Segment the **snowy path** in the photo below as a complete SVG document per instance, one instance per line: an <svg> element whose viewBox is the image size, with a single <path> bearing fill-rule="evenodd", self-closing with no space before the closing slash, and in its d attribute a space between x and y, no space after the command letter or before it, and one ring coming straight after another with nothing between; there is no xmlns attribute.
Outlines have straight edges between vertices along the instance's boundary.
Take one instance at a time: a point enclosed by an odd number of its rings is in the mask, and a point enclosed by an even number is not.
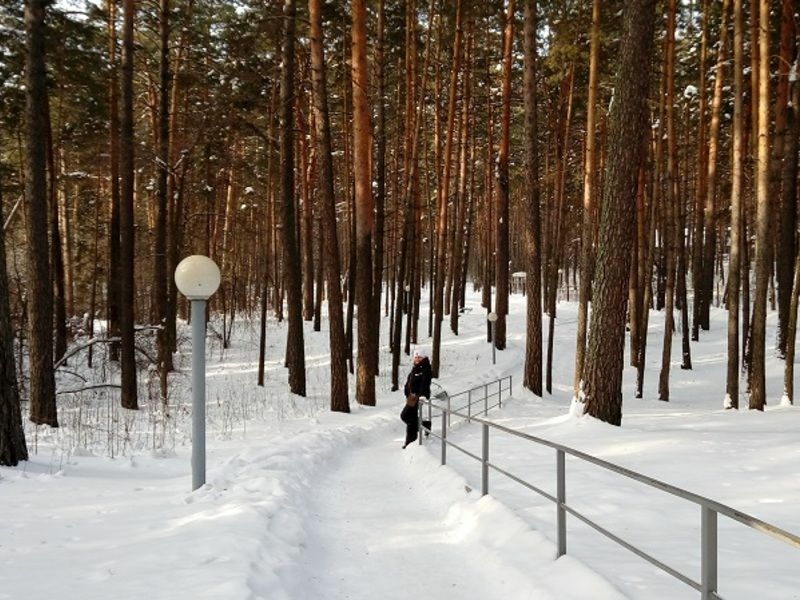
<svg viewBox="0 0 800 600"><path fill-rule="evenodd" d="M602 593L598 597L619 597L601 582L598 590L595 576L573 561L552 561L552 545L532 531L520 532L499 517L508 517L499 503L467 494L462 481L449 470L440 470L439 481L431 481L430 472L439 468L429 453L417 445L402 451L400 438L347 449L329 464L325 475L318 481L307 511L313 521L305 550L299 559L299 569L308 576L304 597L315 600L360 599L457 598L465 600L494 598L543 600L584 597L581 582ZM526 574L509 557L508 551L518 547L520 534L528 541L538 542L539 548L521 560L529 567ZM580 582L571 590L567 580ZM504 549L502 541L510 541Z"/></svg>

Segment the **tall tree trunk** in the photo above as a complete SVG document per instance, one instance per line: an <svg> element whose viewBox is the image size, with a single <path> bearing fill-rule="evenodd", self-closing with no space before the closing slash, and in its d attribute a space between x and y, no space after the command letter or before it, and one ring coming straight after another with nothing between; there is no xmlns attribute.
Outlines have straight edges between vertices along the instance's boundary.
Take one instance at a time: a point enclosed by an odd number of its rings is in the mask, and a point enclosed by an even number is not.
<svg viewBox="0 0 800 600"><path fill-rule="evenodd" d="M563 251L563 240L565 228L563 224L566 199L566 174L572 110L574 95L575 66L573 62L568 69L568 75L562 83L561 103L565 105L564 110L559 106L557 122L556 173L554 185L555 209L552 213L552 228L549 270L547 277L549 283L547 288L548 338L545 380L547 393L552 393L552 374L557 296L559 285L559 276Z"/></svg>
<svg viewBox="0 0 800 600"><path fill-rule="evenodd" d="M166 320L165 326L170 352L165 354L166 364L165 371L174 371L172 355L177 349L177 319L178 291L172 275L179 262L183 239L181 223L184 208L183 204L185 175L189 164L187 148L179 149L182 141L179 135L179 101L183 98L185 114L188 94L183 90L182 66L188 53L193 28L192 21L195 0L188 0L182 11L183 21L178 49L171 75L172 81L170 96L169 123L169 149L168 154L174 162L172 166L173 170L168 179L167 194L168 209L167 248L167 305L165 310ZM180 175L175 171L182 162ZM208 90L203 90L207 100Z"/></svg>
<svg viewBox="0 0 800 600"><path fill-rule="evenodd" d="M380 346L381 300L384 265L384 254L386 187L386 140L387 136L384 98L385 90L384 46L385 40L385 17L384 0L378 0L378 11L377 41L375 49L375 76L377 81L376 137L376 160L375 177L376 181L375 214L373 241L372 302L372 323L370 329L373 337L371 344L373 349L371 371L375 377L380 374L379 350Z"/></svg>
<svg viewBox="0 0 800 600"><path fill-rule="evenodd" d="M538 97L536 77L537 61L537 0L525 0L524 47L524 90L527 187L525 231L527 314L526 349L523 385L537 395L542 397L542 384L541 269L540 208L539 204L540 188L538 156ZM488 281L483 285L490 285Z"/></svg>
<svg viewBox="0 0 800 600"><path fill-rule="evenodd" d="M134 289L135 231L134 210L134 105L133 71L134 64L134 0L124 0L123 5L124 14L123 31L121 127L120 138L120 167L121 189L120 224L120 310L122 407L129 409L138 409L136 374L134 326L134 306L135 302Z"/></svg>
<svg viewBox="0 0 800 600"><path fill-rule="evenodd" d="M170 160L169 149L170 136L169 93L170 80L169 47L170 24L169 20L170 0L160 0L159 13L159 33L160 39L158 141L157 201L153 274L154 302L152 313L158 327L157 342L161 402L167 405L168 381L167 375L171 356L171 349L167 329L168 307L167 236L168 214L168 201L167 192Z"/></svg>
<svg viewBox="0 0 800 600"><path fill-rule="evenodd" d="M587 103L587 121L583 186L583 221L581 245L581 258L575 369L573 388L576 397L581 391L586 346L588 306L592 257L592 239L589 233L593 227L594 207L595 134L596 105L597 101L599 58L601 0L593 0L589 74L589 83Z"/></svg>
<svg viewBox="0 0 800 600"><path fill-rule="evenodd" d="M751 81L750 89L751 111L751 155L755 159L757 152L757 143L759 136L759 119L760 101L758 92L760 83L759 82L760 71L759 67L760 53L760 0L750 0L750 67Z"/></svg>
<svg viewBox="0 0 800 600"><path fill-rule="evenodd" d="M759 28L759 78L758 99L759 105L756 180L756 254L755 259L756 285L753 303L753 324L751 334L750 388L749 405L750 409L763 410L766 403L765 370L766 318L767 291L770 267L770 219L771 201L769 191L769 66L770 53L769 30L765 25ZM770 0L759 0L760 23L765 24L769 22Z"/></svg>
<svg viewBox="0 0 800 600"><path fill-rule="evenodd" d="M494 281L494 264L493 255L496 247L494 241L494 200L493 193L495 189L492 170L494 151L494 120L493 101L491 90L486 93L487 115L487 141L485 163L484 194L484 230L485 234L483 275L484 283L482 293L482 305L486 310L487 317L493 311L492 288ZM493 343L493 330L491 322L486 318L486 339L488 343Z"/></svg>
<svg viewBox="0 0 800 600"><path fill-rule="evenodd" d="M462 253L460 259L460 290L459 307L464 309L466 301L466 287L472 237L474 226L476 208L475 205L475 179L476 175L475 156L475 134L476 128L475 124L476 118L473 110L471 116L471 122L469 126L470 134L469 146L470 150L469 162L470 166L470 176L466 216L466 220L464 226L464 239Z"/></svg>
<svg viewBox="0 0 800 600"><path fill-rule="evenodd" d="M27 245L28 329L30 384L30 420L35 423L58 427L53 366L53 295L50 275L47 215L48 211L46 156L47 97L45 55L45 16L46 0L27 0L25 7L26 45L26 74L25 181L27 205L26 220Z"/></svg>
<svg viewBox="0 0 800 600"><path fill-rule="evenodd" d="M645 208L646 176L645 169L639 169L636 203L636 220L635 236L632 248L632 260L629 278L628 301L628 321L630 332L630 354L629 358L630 366L636 366L642 337L640 327L642 322L641 313L642 309L643 287L640 283L640 275L641 267L640 253L645 251L643 242L645 222Z"/></svg>
<svg viewBox="0 0 800 600"><path fill-rule="evenodd" d="M623 7L623 35L619 54L620 62L615 83L616 99L609 118L610 126L608 171L600 213L600 234L598 242L596 271L593 289L593 305L584 380L585 410L589 414L611 424L620 425L622 418L622 377L624 353L628 272L630 267L638 170L644 155L643 132L647 131L647 102L655 13L655 0L632 0Z"/></svg>
<svg viewBox="0 0 800 600"><path fill-rule="evenodd" d="M340 258L336 222L333 162L332 157L330 123L328 107L321 9L323 0L309 0L309 7L312 77L315 116L316 140L318 147L320 204L325 231L324 240L324 266L328 289L328 301L331 378L331 411L349 412L348 385L346 359L346 344L344 332L344 319L342 303Z"/></svg>
<svg viewBox="0 0 800 600"><path fill-rule="evenodd" d="M351 5L352 15L352 78L353 100L353 155L355 194L356 251L358 258L356 273L356 299L358 306L358 358L356 398L361 405L375 406L375 375L373 368L375 361L373 355L376 351L372 329L372 235L374 220L374 202L372 194L371 165L372 161L370 113L367 94L369 85L367 58L367 20L365 0L354 0Z"/></svg>
<svg viewBox="0 0 800 600"><path fill-rule="evenodd" d="M785 360L784 375L784 387L782 399L782 404L794 404L794 360L796 349L795 345L797 328L798 299L800 296L800 253L795 260L794 284L787 327L787 351Z"/></svg>
<svg viewBox="0 0 800 600"><path fill-rule="evenodd" d="M295 189L293 139L293 107L296 21L296 0L285 0L283 10L284 20L280 98L281 106L280 144L281 148L281 192L282 226L281 233L285 266L288 308L288 326L286 359L289 372L288 382L292 393L302 396L306 396L305 361L302 310L301 270L295 218Z"/></svg>
<svg viewBox="0 0 800 600"><path fill-rule="evenodd" d="M443 174L438 196L438 210L436 248L437 253L434 298L434 321L432 363L432 373L435 378L439 377L442 325L444 313L444 291L446 264L447 230L450 177L456 108L457 85L462 53L463 23L463 0L456 0L456 11L455 34L448 105L445 147L443 161Z"/></svg>
<svg viewBox="0 0 800 600"><path fill-rule="evenodd" d="M783 188L786 195L790 189L797 190L798 174L798 167L797 156L800 143L800 82L796 77L791 83L790 92L791 100L787 117L787 141L785 149L787 159L787 163L784 168ZM797 325L798 297L800 293L800 253L795 258L793 289L787 321L786 348L784 382L784 395L783 402L794 403L794 363ZM796 74L800 69L800 52L799 50L793 67Z"/></svg>
<svg viewBox="0 0 800 600"><path fill-rule="evenodd" d="M100 269L99 250L99 243L101 228L100 212L101 202L95 202L94 221L93 244L92 256L93 258L90 300L87 323L87 333L90 339L95 338L95 322L97 314L96 307L97 301L98 274ZM93 369L93 357L94 347L93 345L88 348L87 365L89 369Z"/></svg>
<svg viewBox="0 0 800 600"><path fill-rule="evenodd" d="M301 250L303 269L303 320L312 321L314 314L314 273L313 216L313 197L310 178L310 173L314 167L308 140L311 115L306 119L303 113L305 103L303 102L305 93L296 98L298 107L297 115L300 134L298 138L300 171L300 182L302 203L301 214Z"/></svg>
<svg viewBox="0 0 800 600"><path fill-rule="evenodd" d="M640 336L639 351L637 362L636 398L643 398L643 392L647 345L649 316L653 298L652 274L655 263L655 239L657 215L657 177L654 175L651 186L653 190L651 197L647 222L647 234L643 236L640 254L644 255L641 262L642 270L640 277L641 286L643 290L640 315L641 323L639 327ZM656 144L656 155L660 157L661 151L661 145L659 140ZM660 141L661 134L659 129L658 137Z"/></svg>
<svg viewBox="0 0 800 600"><path fill-rule="evenodd" d="M688 183L690 176L689 159L690 136L689 132L690 114L690 109L687 101L684 105L684 165L683 176L679 178L680 191L678 195L676 210L677 225L676 230L676 240L678 257L677 270L677 290L679 307L681 314L682 359L681 370L692 370L690 336L690 320L688 304L687 278L688 260L686 232L688 228L686 203L685 199L689 197L689 187Z"/></svg>
<svg viewBox="0 0 800 600"><path fill-rule="evenodd" d="M664 196L664 210L663 233L667 270L665 294L665 325L662 352L662 362L659 380L659 400L669 401L669 380L672 351L672 342L674 331L674 310L676 267L676 238L678 234L675 215L678 198L677 187L677 152L675 120L675 50L676 0L669 0L665 62L666 90L667 155L666 192Z"/></svg>
<svg viewBox="0 0 800 600"><path fill-rule="evenodd" d="M704 207L707 191L707 166L708 150L706 144L706 94L708 43L709 0L703 0L702 9L702 26L699 73L699 113L697 155L697 188L695 192L693 243L692 244L692 282L694 294L693 309L692 340L699 341L699 334L701 315L702 272L702 240L704 228Z"/></svg>
<svg viewBox="0 0 800 600"><path fill-rule="evenodd" d="M777 263L776 267L778 310L777 348L780 356L784 357L786 353L786 341L793 280L793 274L796 250L797 177L786 177L785 173L796 172L797 156L796 149L793 153L788 150L790 132L788 126L788 118L790 86L790 67L794 58L796 46L795 18L794 14L796 2L792 0L782 0L780 51L778 63L778 78L775 108L775 140L772 167L772 196L779 198L779 228L776 246L779 250L776 254Z"/></svg>
<svg viewBox="0 0 800 600"><path fill-rule="evenodd" d="M54 357L57 362L66 353L67 345L65 274L61 237L59 224L58 173L50 113L49 101L46 96L46 160L48 175L48 203L50 242L49 246L51 283L54 302Z"/></svg>
<svg viewBox="0 0 800 600"><path fill-rule="evenodd" d="M512 57L514 34L514 14L515 0L508 0L504 36L504 49L502 87L502 102L501 133L497 163L497 187L498 191L496 223L497 234L495 283L496 291L495 310L497 317L494 328L494 346L501 351L506 348L506 336L509 293L509 165L510 139L510 120Z"/></svg>
<svg viewBox="0 0 800 600"><path fill-rule="evenodd" d="M467 35L467 43L463 84L459 163L459 169L457 199L458 212L454 216L453 248L451 259L451 272L450 281L452 288L452 293L450 297L450 324L452 332L458 335L459 303L461 296L461 266L467 225L467 215L469 203L467 199L467 184L469 176L467 172L470 147L469 137L470 110L471 106L472 64L474 32L472 20L469 21Z"/></svg>
<svg viewBox="0 0 800 600"><path fill-rule="evenodd" d="M117 51L116 18L117 4L116 0L107 0L108 19L109 55L110 68L109 73L109 163L111 200L109 229L108 270L106 279L107 325L107 336L113 338L119 337L119 304L120 216L120 199L119 176L120 161L119 154L119 94L117 70ZM110 358L115 361L119 359L119 342L112 342L110 346Z"/></svg>
<svg viewBox="0 0 800 600"><path fill-rule="evenodd" d="M259 386L264 386L266 343L267 308L269 292L269 283L276 287L276 273L271 272L269 259L264 266L264 271L262 275L262 295L261 299L259 349L258 376L257 382ZM265 256L271 256L274 251L274 247L272 241L275 234L274 202L272 200L272 192L270 191L267 200L268 205L265 211L265 223L264 252ZM274 139L274 132L276 96L274 90L272 96L267 117L269 135L269 139ZM270 189L274 189L273 166L274 151L271 145L267 150L266 176Z"/></svg>
<svg viewBox="0 0 800 600"><path fill-rule="evenodd" d="M709 330L710 306L712 301L716 244L716 201L718 180L717 173L717 162L719 150L719 135L721 120L723 85L727 60L728 32L728 15L730 8L730 0L723 0L718 54L711 111L711 117L708 148L707 179L704 220L703 258L701 288L698 292L698 300L701 304L700 309L700 325L703 330Z"/></svg>
<svg viewBox="0 0 800 600"><path fill-rule="evenodd" d="M743 125L744 121L743 106L744 86L743 77L744 41L744 23L742 5L742 0L734 0L734 65L733 69L734 89L732 160L730 216L731 239L730 244L728 287L728 298L727 367L725 408L739 409L739 359L740 279L742 215L743 207Z"/></svg>
<svg viewBox="0 0 800 600"><path fill-rule="evenodd" d="M11 322L8 281L6 260L4 227L0 226L0 380L2 384L0 388L0 466L16 466L19 462L28 460L28 453L22 421L14 353L14 338ZM2 190L0 185L0 224L4 223L2 204Z"/></svg>

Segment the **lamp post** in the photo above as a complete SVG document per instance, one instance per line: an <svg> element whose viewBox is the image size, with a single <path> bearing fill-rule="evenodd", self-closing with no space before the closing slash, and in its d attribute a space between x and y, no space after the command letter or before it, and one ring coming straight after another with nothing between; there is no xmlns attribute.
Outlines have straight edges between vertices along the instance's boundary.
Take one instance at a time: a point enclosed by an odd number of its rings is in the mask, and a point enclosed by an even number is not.
<svg viewBox="0 0 800 600"><path fill-rule="evenodd" d="M220 283L220 271L215 262L206 256L193 255L183 259L177 266L174 276L177 289L191 301L192 339L192 453L191 461L192 471L192 491L205 484L205 418L206 414L205 403L205 311L207 299L216 292Z"/></svg>
<svg viewBox="0 0 800 600"><path fill-rule="evenodd" d="M496 364L496 350L495 331L495 327L498 316L496 312L490 312L487 316L488 321L490 322L492 337L492 353L493 365Z"/></svg>

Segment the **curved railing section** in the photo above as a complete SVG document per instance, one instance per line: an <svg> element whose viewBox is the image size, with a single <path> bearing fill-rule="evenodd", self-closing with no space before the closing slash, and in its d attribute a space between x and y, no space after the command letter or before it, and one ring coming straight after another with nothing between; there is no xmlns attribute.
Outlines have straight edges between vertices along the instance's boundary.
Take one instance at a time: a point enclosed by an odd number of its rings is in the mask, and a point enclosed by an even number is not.
<svg viewBox="0 0 800 600"><path fill-rule="evenodd" d="M556 541L558 558L567 552L567 514L571 515L618 544L699 592L703 600L722 599L718 594L718 516L722 515L800 550L800 536L721 503L561 444L531 435L491 421L484 418L490 409L502 405L503 398L511 397L511 376L450 396L443 391L433 394L431 400L422 399L428 411L427 423L432 423L433 411L439 411L441 422L437 432L432 426L422 428L425 435L441 441L441 464L446 465L448 446L481 463L481 490L483 495L489 494L489 471L495 471L556 504ZM695 580L621 538L598 524L566 503L566 479L565 458L568 455L700 506L701 528L701 558L700 581ZM491 429L526 441L555 449L556 458L556 492L554 496L490 461L489 433ZM460 419L482 426L482 440L480 456L448 440L447 433L454 421Z"/></svg>

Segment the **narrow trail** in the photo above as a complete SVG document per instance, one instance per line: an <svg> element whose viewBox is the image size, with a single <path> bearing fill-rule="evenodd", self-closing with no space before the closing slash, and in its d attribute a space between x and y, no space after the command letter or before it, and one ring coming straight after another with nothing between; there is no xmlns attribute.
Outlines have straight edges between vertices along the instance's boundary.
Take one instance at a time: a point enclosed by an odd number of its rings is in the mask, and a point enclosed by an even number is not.
<svg viewBox="0 0 800 600"><path fill-rule="evenodd" d="M313 498L309 500L309 514L314 519L299 566L308 578L306 591L308 600L369 599L398 600L411 598L481 600L496 598L543 600L556 597L505 563L497 551L486 546L475 532L475 518L453 507L458 497L442 498L438 490L433 491L419 478L420 465L415 463L426 458L426 450L415 444L404 451L401 447L402 439L398 438L348 449L332 461L326 473L315 485Z"/></svg>

